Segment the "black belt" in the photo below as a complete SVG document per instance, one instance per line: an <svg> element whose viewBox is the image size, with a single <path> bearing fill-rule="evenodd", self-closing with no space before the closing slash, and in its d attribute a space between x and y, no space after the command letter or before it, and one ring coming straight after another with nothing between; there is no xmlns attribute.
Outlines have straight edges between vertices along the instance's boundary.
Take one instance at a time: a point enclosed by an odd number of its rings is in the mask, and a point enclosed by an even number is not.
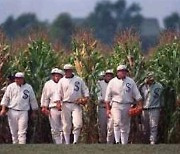
<svg viewBox="0 0 180 154"><path fill-rule="evenodd" d="M73 102L67 101L63 101L63 103L75 103Z"/></svg>
<svg viewBox="0 0 180 154"><path fill-rule="evenodd" d="M151 108L143 108L143 110L149 110L160 109L160 107L155 107Z"/></svg>
<svg viewBox="0 0 180 154"><path fill-rule="evenodd" d="M123 102L113 101L111 101L119 104L134 104L131 102L126 102L128 103Z"/></svg>
<svg viewBox="0 0 180 154"><path fill-rule="evenodd" d="M19 110L11 108L9 108L10 110L19 111L28 111L26 110Z"/></svg>

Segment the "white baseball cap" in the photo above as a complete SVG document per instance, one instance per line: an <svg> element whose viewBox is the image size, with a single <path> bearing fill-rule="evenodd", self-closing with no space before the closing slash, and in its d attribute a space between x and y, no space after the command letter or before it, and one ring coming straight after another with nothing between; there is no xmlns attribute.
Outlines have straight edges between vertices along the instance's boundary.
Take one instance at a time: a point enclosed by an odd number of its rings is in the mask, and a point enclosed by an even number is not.
<svg viewBox="0 0 180 154"><path fill-rule="evenodd" d="M64 66L64 70L73 69L74 67L70 64L65 64Z"/></svg>
<svg viewBox="0 0 180 154"><path fill-rule="evenodd" d="M107 73L112 74L113 74L113 69L110 69L106 70L105 74L109 74Z"/></svg>
<svg viewBox="0 0 180 154"><path fill-rule="evenodd" d="M106 72L102 71L97 75L100 76L104 76L106 74L104 73Z"/></svg>
<svg viewBox="0 0 180 154"><path fill-rule="evenodd" d="M15 78L24 78L24 73L22 72L18 72L15 74Z"/></svg>
<svg viewBox="0 0 180 154"><path fill-rule="evenodd" d="M117 71L124 70L128 71L126 65L120 65L117 67Z"/></svg>
<svg viewBox="0 0 180 154"><path fill-rule="evenodd" d="M51 71L51 74L59 74L64 75L64 71L61 70L57 68L53 68Z"/></svg>

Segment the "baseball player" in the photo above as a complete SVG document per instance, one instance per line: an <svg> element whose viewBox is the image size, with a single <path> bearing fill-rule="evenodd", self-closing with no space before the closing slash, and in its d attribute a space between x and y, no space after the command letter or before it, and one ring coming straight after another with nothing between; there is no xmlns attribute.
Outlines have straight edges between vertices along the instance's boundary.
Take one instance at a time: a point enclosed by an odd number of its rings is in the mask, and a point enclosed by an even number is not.
<svg viewBox="0 0 180 154"><path fill-rule="evenodd" d="M58 86L58 90L56 95L55 102L57 103L57 107L60 111L62 108L62 113L63 131L66 144L70 144L70 137L72 126L73 123L73 133L74 139L73 144L76 144L78 141L78 137L79 137L82 126L82 109L80 105L82 102L82 104L86 102L87 102L89 95L89 91L83 80L79 77L73 74L73 66L70 64L65 64L64 67L65 76L59 81Z"/></svg>
<svg viewBox="0 0 180 154"><path fill-rule="evenodd" d="M102 143L113 143L113 127L112 118L108 117L107 118L106 112L105 95L107 87L107 86L109 82L113 77L113 70L107 70L105 73L104 78L103 80L99 80L97 84L98 94L97 92L98 97L98 101L97 112L98 117L99 133L99 142Z"/></svg>
<svg viewBox="0 0 180 154"><path fill-rule="evenodd" d="M49 118L51 128L51 132L53 140L55 144L62 144L63 137L62 126L61 115L61 111L60 111L56 108L56 104L54 102L54 95L57 89L57 85L60 79L63 77L64 73L63 71L57 68L53 68L51 72L51 79L45 83L42 93L41 100L41 110L43 114L48 116Z"/></svg>
<svg viewBox="0 0 180 154"><path fill-rule="evenodd" d="M120 138L122 144L127 144L130 130L130 121L131 117L127 114L131 106L131 103L132 105L135 99L139 105L142 105L142 98L138 89L134 81L134 80L127 76L127 71L128 73L127 67L124 65L119 65L117 68L117 77L113 78L109 83L107 87L106 94L105 98L107 111L107 115L111 115L113 119L114 125L114 133L116 145L120 143ZM112 102L112 107L110 106L110 102Z"/></svg>
<svg viewBox="0 0 180 154"><path fill-rule="evenodd" d="M153 73L149 73L145 79L145 82L140 89L141 93L143 97L143 107L142 118L142 122L144 130L143 131L145 138L146 139L147 139L147 135L150 140L150 144L154 144L157 142L158 124L159 120L160 112L162 105L161 98L160 100L161 93L163 88L161 84L155 81L155 79ZM149 136L149 132L150 134L150 139Z"/></svg>
<svg viewBox="0 0 180 154"><path fill-rule="evenodd" d="M26 136L28 124L28 110L32 109L32 115L30 116L34 117L35 115L35 110L39 109L38 108L38 106L36 98L33 90L31 86L25 82L24 75L24 73L20 72L19 72L15 74L15 82L10 84L7 88L5 93L3 97L1 102L2 108L0 115L3 116L7 113L10 130L12 137L13 144L25 144L26 142ZM8 107L8 111L7 109Z"/></svg>

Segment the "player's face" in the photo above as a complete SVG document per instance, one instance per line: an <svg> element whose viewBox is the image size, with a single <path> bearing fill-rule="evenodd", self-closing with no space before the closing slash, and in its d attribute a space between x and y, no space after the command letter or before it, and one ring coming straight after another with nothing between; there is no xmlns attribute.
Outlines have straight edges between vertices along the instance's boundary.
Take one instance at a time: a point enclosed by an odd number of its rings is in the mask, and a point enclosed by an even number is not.
<svg viewBox="0 0 180 154"><path fill-rule="evenodd" d="M117 77L121 79L124 79L127 75L127 70L120 70L118 71L117 72Z"/></svg>
<svg viewBox="0 0 180 154"><path fill-rule="evenodd" d="M73 76L73 70L71 69L66 69L68 70L64 70L65 74L65 77L69 78Z"/></svg>
<svg viewBox="0 0 180 154"><path fill-rule="evenodd" d="M57 73L56 75L56 73L52 75L52 78L54 82L58 83L58 81L64 76L62 75Z"/></svg>
<svg viewBox="0 0 180 154"><path fill-rule="evenodd" d="M109 73L106 73L104 79L107 83L108 82L113 78L113 74Z"/></svg>
<svg viewBox="0 0 180 154"><path fill-rule="evenodd" d="M16 78L15 79L16 84L20 86L24 84L24 78L20 77Z"/></svg>

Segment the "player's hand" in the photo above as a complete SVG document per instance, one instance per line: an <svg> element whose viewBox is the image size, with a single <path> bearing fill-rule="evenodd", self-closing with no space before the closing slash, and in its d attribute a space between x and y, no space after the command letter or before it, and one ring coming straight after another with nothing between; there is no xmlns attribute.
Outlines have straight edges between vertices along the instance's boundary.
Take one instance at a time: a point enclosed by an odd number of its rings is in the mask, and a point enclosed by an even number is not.
<svg viewBox="0 0 180 154"><path fill-rule="evenodd" d="M107 117L110 118L111 116L111 110L107 109L106 112Z"/></svg>
<svg viewBox="0 0 180 154"><path fill-rule="evenodd" d="M0 113L0 116L5 116L7 112L7 111L2 109Z"/></svg>
<svg viewBox="0 0 180 154"><path fill-rule="evenodd" d="M57 110L60 111L62 110L62 106L60 102L57 102L56 105Z"/></svg>
<svg viewBox="0 0 180 154"><path fill-rule="evenodd" d="M30 116L32 118L30 119L35 119L37 116L37 111L33 110Z"/></svg>
<svg viewBox="0 0 180 154"><path fill-rule="evenodd" d="M49 116L50 112L47 108L48 107L42 107L41 111L45 116Z"/></svg>

